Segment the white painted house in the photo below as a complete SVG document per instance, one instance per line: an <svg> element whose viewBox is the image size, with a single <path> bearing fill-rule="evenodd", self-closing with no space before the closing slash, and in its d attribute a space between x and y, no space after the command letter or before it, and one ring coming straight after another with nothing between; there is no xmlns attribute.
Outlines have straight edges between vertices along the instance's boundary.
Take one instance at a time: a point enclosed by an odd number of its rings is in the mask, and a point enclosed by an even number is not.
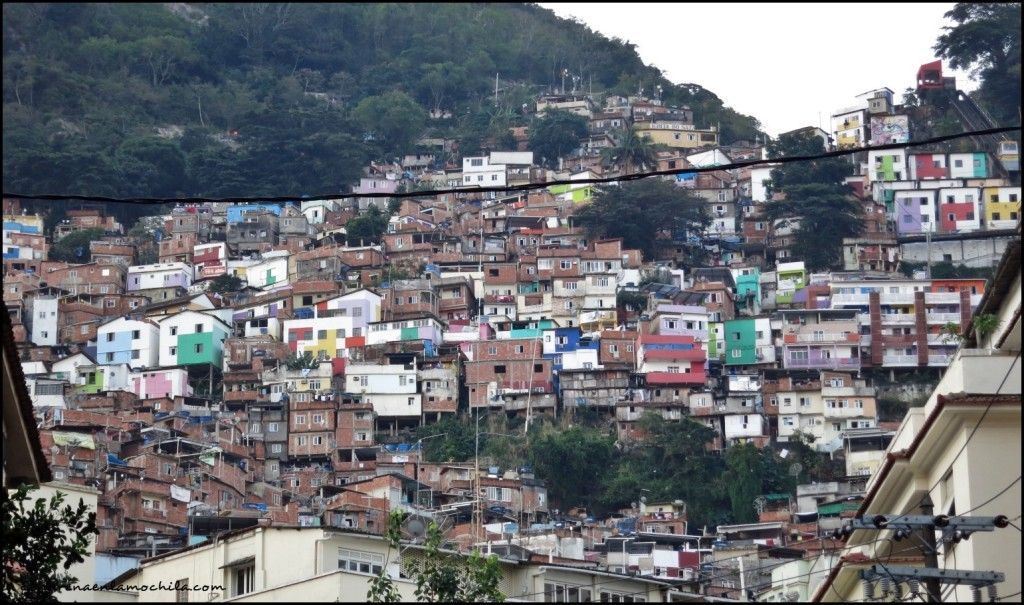
<svg viewBox="0 0 1024 605"><path fill-rule="evenodd" d="M462 187L505 187L507 182L506 173L506 164L491 164L489 157L481 156L479 157L467 157L463 159L463 168Z"/></svg>
<svg viewBox="0 0 1024 605"><path fill-rule="evenodd" d="M406 365L394 364L389 365L369 364L349 364L346 368L346 388L348 392L362 394L363 401L372 403L375 414L380 417L420 416L422 407L422 396L417 391L417 370L415 362Z"/></svg>
<svg viewBox="0 0 1024 605"><path fill-rule="evenodd" d="M101 325L97 330L97 364L114 364L125 363L134 369L156 367L158 360L159 330L157 324L151 320L120 317Z"/></svg>
<svg viewBox="0 0 1024 605"><path fill-rule="evenodd" d="M285 250L275 250L263 254L260 260L248 267L246 273L246 280L249 285L256 288L265 289L277 288L288 284L288 266L289 252Z"/></svg>
<svg viewBox="0 0 1024 605"><path fill-rule="evenodd" d="M179 286L185 288L191 286L194 277L192 265L184 262L172 262L132 266L128 268L126 291L134 291Z"/></svg>

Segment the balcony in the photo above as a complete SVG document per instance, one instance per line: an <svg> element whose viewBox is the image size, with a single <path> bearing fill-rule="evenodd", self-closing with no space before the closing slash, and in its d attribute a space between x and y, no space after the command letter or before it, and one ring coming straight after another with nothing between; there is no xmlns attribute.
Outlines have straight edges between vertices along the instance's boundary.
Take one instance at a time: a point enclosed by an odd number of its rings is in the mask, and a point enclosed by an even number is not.
<svg viewBox="0 0 1024 605"><path fill-rule="evenodd" d="M912 313L891 313L887 314L881 314L881 323L889 325L912 325L916 324L916 315Z"/></svg>
<svg viewBox="0 0 1024 605"><path fill-rule="evenodd" d="M831 300L834 306L843 305L852 305L867 306L869 303L869 294L859 294L833 293L831 296Z"/></svg>
<svg viewBox="0 0 1024 605"><path fill-rule="evenodd" d="M918 355L884 355L882 362L882 366L891 366L895 367L906 366L918 366Z"/></svg>
<svg viewBox="0 0 1024 605"><path fill-rule="evenodd" d="M515 394L519 393L526 394L531 390L535 393L549 393L553 392L553 387L552 382L543 380L508 380L499 382L499 387L501 394Z"/></svg>
<svg viewBox="0 0 1024 605"><path fill-rule="evenodd" d="M961 319L961 315L958 313L926 313L926 322L933 324L960 323Z"/></svg>
<svg viewBox="0 0 1024 605"><path fill-rule="evenodd" d="M258 391L224 391L224 400L227 402L257 402Z"/></svg>
<svg viewBox="0 0 1024 605"><path fill-rule="evenodd" d="M829 369L836 370L858 370L861 366L861 362L859 358L831 358L799 359L787 358L785 361L785 368Z"/></svg>
<svg viewBox="0 0 1024 605"><path fill-rule="evenodd" d="M915 294L912 292L901 292L897 293L880 293L880 303L884 305L913 305L915 301Z"/></svg>
<svg viewBox="0 0 1024 605"><path fill-rule="evenodd" d="M944 367L948 366L954 357L954 355L931 354L933 355L929 355L928 362L929 367Z"/></svg>
<svg viewBox="0 0 1024 605"><path fill-rule="evenodd" d="M933 293L925 293L925 301L930 304L960 304L960 292L935 292Z"/></svg>
<svg viewBox="0 0 1024 605"><path fill-rule="evenodd" d="M502 295L486 294L485 297L485 303L490 304L503 303L507 304L516 302L515 296L511 295Z"/></svg>
<svg viewBox="0 0 1024 605"><path fill-rule="evenodd" d="M855 332L838 333L810 332L804 332L802 333L792 333L784 335L784 342L788 344L793 343L858 343L861 337Z"/></svg>
<svg viewBox="0 0 1024 605"><path fill-rule="evenodd" d="M445 298L443 297L439 299L439 309L442 311L465 308L468 304L467 299L463 297L451 298Z"/></svg>
<svg viewBox="0 0 1024 605"><path fill-rule="evenodd" d="M674 372L650 372L646 374L647 385L704 385L706 381L706 375L702 372L692 372L688 373Z"/></svg>

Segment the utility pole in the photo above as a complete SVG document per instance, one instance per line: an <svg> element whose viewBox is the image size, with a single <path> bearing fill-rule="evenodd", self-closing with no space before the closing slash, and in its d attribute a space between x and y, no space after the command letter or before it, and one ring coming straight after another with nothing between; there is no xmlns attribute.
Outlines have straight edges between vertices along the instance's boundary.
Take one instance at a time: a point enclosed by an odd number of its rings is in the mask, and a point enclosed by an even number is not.
<svg viewBox="0 0 1024 605"><path fill-rule="evenodd" d="M930 280L932 275L931 268L931 226L929 225L925 232L926 238L926 249L927 253L926 272L926 278Z"/></svg>
<svg viewBox="0 0 1024 605"><path fill-rule="evenodd" d="M925 568L938 569L937 550L934 527L922 527L921 533L925 551L924 554ZM941 601L941 586L938 578L929 578L924 580L929 602L937 603ZM930 495L926 493L919 506L920 514L929 517L934 515L934 505Z"/></svg>

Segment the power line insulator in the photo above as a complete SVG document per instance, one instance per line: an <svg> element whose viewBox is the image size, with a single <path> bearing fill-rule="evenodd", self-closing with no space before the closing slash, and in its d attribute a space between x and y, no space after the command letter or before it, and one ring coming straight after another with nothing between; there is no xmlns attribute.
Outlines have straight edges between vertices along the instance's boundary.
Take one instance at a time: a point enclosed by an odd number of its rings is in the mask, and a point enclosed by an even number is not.
<svg viewBox="0 0 1024 605"><path fill-rule="evenodd" d="M987 586L987 590L989 601L994 602L998 602L998 593L996 584L992 583Z"/></svg>

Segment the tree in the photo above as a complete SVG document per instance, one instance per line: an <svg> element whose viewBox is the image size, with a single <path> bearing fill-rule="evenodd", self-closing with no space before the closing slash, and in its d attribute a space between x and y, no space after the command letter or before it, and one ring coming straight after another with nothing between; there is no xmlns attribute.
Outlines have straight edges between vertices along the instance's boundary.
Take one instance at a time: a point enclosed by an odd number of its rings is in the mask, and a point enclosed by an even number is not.
<svg viewBox="0 0 1024 605"><path fill-rule="evenodd" d="M236 276L226 274L218 276L211 280L208 291L222 294L230 292L237 292L243 287L243 281Z"/></svg>
<svg viewBox="0 0 1024 605"><path fill-rule="evenodd" d="M590 509L596 500L602 477L611 465L615 454L613 437L603 432L576 426L566 431L549 430L544 434L531 440L529 447L529 458L537 474L544 477L548 486L550 499L564 508L581 505Z"/></svg>
<svg viewBox="0 0 1024 605"><path fill-rule="evenodd" d="M380 95L365 97L352 111L352 119L363 128L367 135L378 141L382 146L382 150L389 155L400 155L412 149L414 141L419 138L426 122L427 113L413 98L401 91L393 90Z"/></svg>
<svg viewBox="0 0 1024 605"><path fill-rule="evenodd" d="M677 241L703 234L710 223L704 201L670 182L651 178L598 189L591 203L575 210L574 223L584 228L590 238L622 238L624 247L641 249L645 258L655 258L659 236ZM693 256L698 258L702 251L701 246L693 246Z"/></svg>
<svg viewBox="0 0 1024 605"><path fill-rule="evenodd" d="M775 228L797 225L794 235L793 256L802 259L811 271L842 268L842 238L855 237L864 232L863 209L860 203L846 192L846 188L834 185L807 184L803 185L792 185L786 189L786 200L770 202L767 206L766 217L774 222Z"/></svg>
<svg viewBox="0 0 1024 605"><path fill-rule="evenodd" d="M437 524L431 521L427 531L424 556L411 562L410 573L416 584L415 595L418 602L430 603L451 602L504 602L505 596L498 587L502 576L497 555L483 557L476 548L468 557L440 551L442 537ZM367 596L368 602L400 602L400 596L387 571L388 565L386 560L382 570L372 581ZM389 517L387 537L389 545L388 559L391 551L400 549L400 529L403 518L401 511L393 511Z"/></svg>
<svg viewBox="0 0 1024 605"><path fill-rule="evenodd" d="M944 27L945 33L939 36L934 47L937 56L948 60L953 69L971 69L972 76L981 80L978 94L981 102L1001 125L1018 124L1021 93L1021 3L958 3L943 16L954 21L957 25Z"/></svg>
<svg viewBox="0 0 1024 605"><path fill-rule="evenodd" d="M548 110L543 117L536 119L530 127L529 134L529 142L530 150L534 152L544 165L553 168L557 168L559 159L578 148L583 138L587 136L587 121L584 117L564 110Z"/></svg>
<svg viewBox="0 0 1024 605"><path fill-rule="evenodd" d="M440 421L419 427L416 432L416 437L424 440L422 445L423 449L423 459L441 462L450 462L470 460L474 456L475 438L474 428L472 421L465 417L447 416ZM444 438L427 439L431 436L444 434ZM486 444L485 436L481 436L481 443Z"/></svg>
<svg viewBox="0 0 1024 605"><path fill-rule="evenodd" d="M919 99L914 89L909 87L904 90L902 100L902 104L906 107L917 107L919 104Z"/></svg>
<svg viewBox="0 0 1024 605"><path fill-rule="evenodd" d="M83 562L92 534L98 534L95 512L89 512L84 500L80 499L77 508L64 504L65 494L59 491L49 499L38 498L26 508L30 491L36 487L21 486L11 495L5 489L0 496L3 529L2 552L2 585L5 598L14 603L56 602L55 594L76 586L79 580L67 572L73 564Z"/></svg>
<svg viewBox="0 0 1024 605"><path fill-rule="evenodd" d="M104 236L106 232L101 228L93 228L72 232L53 244L49 253L49 259L74 263L88 263L91 259L90 242L98 239Z"/></svg>
<svg viewBox="0 0 1024 605"><path fill-rule="evenodd" d="M784 164L771 171L771 179L769 185L769 195L774 192L785 191L789 186L809 184L841 184L852 172L852 164L841 158L827 158L794 163ZM798 132L781 135L778 139L769 142L768 153L773 158L820 155L825 152L825 144L821 138L809 132Z"/></svg>
<svg viewBox="0 0 1024 605"><path fill-rule="evenodd" d="M754 499L763 493L762 488L760 452L753 444L745 443L729 447L725 453L726 464L727 468L723 476L724 483L728 491L733 518L736 523L749 523L757 520L754 507Z"/></svg>
<svg viewBox="0 0 1024 605"><path fill-rule="evenodd" d="M370 206L364 213L349 221L346 225L347 238L349 242L356 242L361 240L365 240L371 242L377 242L385 231L389 221L389 216L375 206Z"/></svg>
<svg viewBox="0 0 1024 605"><path fill-rule="evenodd" d="M602 151L602 160L611 165L618 165L622 170L621 174L629 174L654 167L657 163L654 146L649 136L645 135L641 137L630 127L626 127L614 133L612 137L615 141L615 146Z"/></svg>
<svg viewBox="0 0 1024 605"><path fill-rule="evenodd" d="M311 351L306 351L300 356L295 353L289 354L285 361L285 365L289 371L295 371L305 369L316 369L320 366L320 361L314 357Z"/></svg>
<svg viewBox="0 0 1024 605"><path fill-rule="evenodd" d="M722 458L707 449L717 435L715 430L689 419L669 421L654 412L646 412L635 425L640 435L637 440L624 443L617 465L606 471L607 479L599 500L601 510L613 510L630 504L640 497L642 488L648 490L647 497L660 501L682 499L686 503L689 519L693 526L728 522L726 491L719 481L723 470Z"/></svg>

